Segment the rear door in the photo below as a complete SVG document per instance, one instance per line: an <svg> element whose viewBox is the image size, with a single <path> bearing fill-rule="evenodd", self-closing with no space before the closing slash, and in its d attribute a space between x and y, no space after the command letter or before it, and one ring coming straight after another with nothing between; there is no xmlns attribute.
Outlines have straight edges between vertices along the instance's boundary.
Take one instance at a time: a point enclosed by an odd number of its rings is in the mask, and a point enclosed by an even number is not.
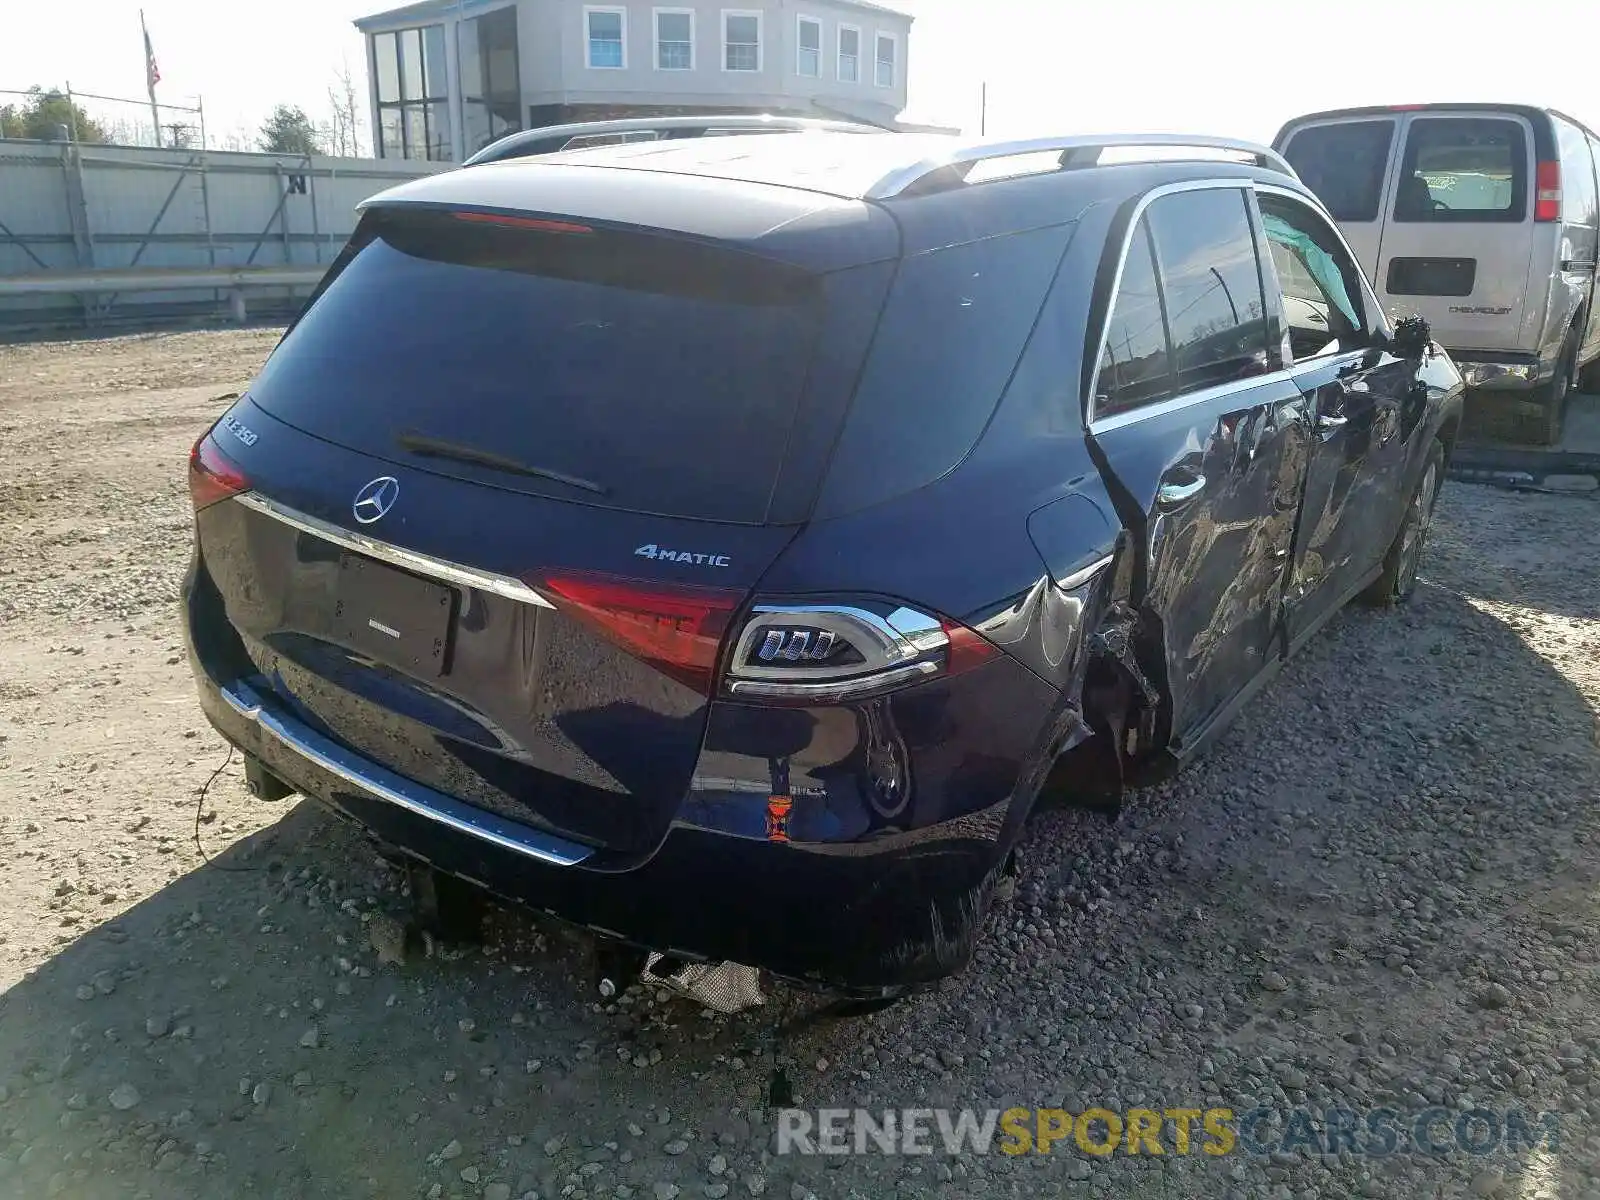
<svg viewBox="0 0 1600 1200"><path fill-rule="evenodd" d="M1290 192L1258 185L1258 202L1269 258L1268 311L1281 299L1291 375L1310 402L1314 433L1284 608L1287 639L1293 644L1348 598L1388 546L1391 520L1398 516L1397 485L1403 472L1407 405L1413 376L1412 366L1383 348L1360 272L1332 226L1312 206Z"/></svg>
<svg viewBox="0 0 1600 1200"><path fill-rule="evenodd" d="M1582 332L1580 362L1600 352L1600 315L1596 315L1593 294L1596 277L1596 261L1600 254L1600 188L1590 138L1580 127L1560 117L1552 117L1561 161L1561 199L1563 238L1558 264L1564 284L1578 296L1579 327Z"/></svg>
<svg viewBox="0 0 1600 1200"><path fill-rule="evenodd" d="M1536 256L1532 186L1535 170L1533 125L1524 117L1508 113L1417 113L1408 114L1401 130L1401 145L1373 282L1388 312L1417 312L1429 320L1435 339L1453 351L1537 349L1554 255Z"/></svg>
<svg viewBox="0 0 1600 1200"><path fill-rule="evenodd" d="M1125 526L1135 532L1144 552L1135 584L1136 603L1161 632L1171 710L1168 744L1180 753L1201 739L1225 709L1278 654L1279 608L1308 453L1308 400L1275 365L1246 191L1236 182L1157 191L1131 229L1091 388L1090 437Z"/></svg>
<svg viewBox="0 0 1600 1200"><path fill-rule="evenodd" d="M1377 272L1388 177L1394 159L1398 121L1394 116L1332 118L1295 128L1280 147L1292 166L1335 218L1367 276L1374 278Z"/></svg>
<svg viewBox="0 0 1600 1200"><path fill-rule="evenodd" d="M663 835L692 779L727 624L796 529L774 511L804 511L874 324L890 263L823 276L713 244L578 223L498 214L384 211L369 214L343 262L215 436L251 479L253 492L201 512L200 549L233 625L271 694L303 720L398 773L515 820L619 852L644 852Z"/></svg>

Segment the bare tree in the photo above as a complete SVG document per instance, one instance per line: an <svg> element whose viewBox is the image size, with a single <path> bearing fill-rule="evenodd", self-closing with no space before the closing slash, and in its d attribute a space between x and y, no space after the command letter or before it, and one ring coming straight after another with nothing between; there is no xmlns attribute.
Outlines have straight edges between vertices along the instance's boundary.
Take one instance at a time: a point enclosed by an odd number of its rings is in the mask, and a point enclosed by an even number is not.
<svg viewBox="0 0 1600 1200"><path fill-rule="evenodd" d="M364 125L362 97L356 83L347 58L344 58L327 90L330 118L324 126L326 133L325 140L331 152L337 156L358 157L362 155Z"/></svg>
<svg viewBox="0 0 1600 1200"><path fill-rule="evenodd" d="M251 152L256 150L256 132L253 127L243 122L239 122L231 130L218 138L213 135L213 139L224 150L238 152Z"/></svg>

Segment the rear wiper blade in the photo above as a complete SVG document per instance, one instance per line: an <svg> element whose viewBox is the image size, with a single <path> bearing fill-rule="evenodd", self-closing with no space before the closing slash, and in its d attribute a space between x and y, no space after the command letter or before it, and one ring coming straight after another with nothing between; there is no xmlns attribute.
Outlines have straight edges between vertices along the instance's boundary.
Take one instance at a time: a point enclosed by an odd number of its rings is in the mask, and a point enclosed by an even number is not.
<svg viewBox="0 0 1600 1200"><path fill-rule="evenodd" d="M548 480L603 496L608 494L608 490L600 484L590 480L519 461L493 452L415 432L403 432L397 436L397 443L404 449L416 455L443 459L481 466L507 473Z"/></svg>

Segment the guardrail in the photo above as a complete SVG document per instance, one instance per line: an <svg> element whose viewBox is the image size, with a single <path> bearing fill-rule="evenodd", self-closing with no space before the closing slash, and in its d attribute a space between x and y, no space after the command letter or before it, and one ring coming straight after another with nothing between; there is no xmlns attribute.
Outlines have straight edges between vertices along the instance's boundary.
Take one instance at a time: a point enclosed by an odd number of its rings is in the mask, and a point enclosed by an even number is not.
<svg viewBox="0 0 1600 1200"><path fill-rule="evenodd" d="M322 266L265 266L257 267L101 269L0 276L0 297L36 295L89 295L192 290L209 290L228 293L233 318L241 322L247 319L246 289L260 287L315 287L327 269Z"/></svg>

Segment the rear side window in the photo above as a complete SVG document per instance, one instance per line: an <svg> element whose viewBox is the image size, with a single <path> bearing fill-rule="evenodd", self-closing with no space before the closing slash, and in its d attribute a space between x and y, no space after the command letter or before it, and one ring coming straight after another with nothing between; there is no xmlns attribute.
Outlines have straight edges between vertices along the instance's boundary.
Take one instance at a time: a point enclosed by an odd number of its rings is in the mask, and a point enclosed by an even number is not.
<svg viewBox="0 0 1600 1200"><path fill-rule="evenodd" d="M816 343L822 306L817 278L803 271L732 251L655 235L484 221L456 213L369 212L336 272L271 357L250 393L272 415L315 436L396 462L561 499L666 515L751 523L764 521ZM463 462L459 455L414 457L419 438L494 455L517 464L589 482L593 489Z"/></svg>
<svg viewBox="0 0 1600 1200"><path fill-rule="evenodd" d="M970 452L990 419L1029 338L1073 227L1068 224L938 249L904 260L891 290L856 395L819 500L817 516L836 516L907 493L944 476Z"/></svg>
<svg viewBox="0 0 1600 1200"><path fill-rule="evenodd" d="M1521 123L1503 118L1449 117L1418 117L1410 123L1399 175L1394 210L1395 221L1426 223L1475 222L1521 222L1527 215L1528 172L1526 142Z"/></svg>
<svg viewBox="0 0 1600 1200"><path fill-rule="evenodd" d="M1174 362L1175 388L1180 393L1248 378L1268 370L1268 329L1259 263L1244 192L1231 187L1181 192L1160 197L1151 204L1147 214L1155 246Z"/></svg>
<svg viewBox="0 0 1600 1200"><path fill-rule="evenodd" d="M1129 245L1101 355L1094 404L1095 416L1104 417L1167 398L1172 390L1171 365L1166 325L1159 294L1147 220L1142 216Z"/></svg>
<svg viewBox="0 0 1600 1200"><path fill-rule="evenodd" d="M1370 222L1378 219L1385 175L1394 133L1394 121L1386 120L1346 122L1306 127L1293 134L1284 155L1336 220L1343 222Z"/></svg>

